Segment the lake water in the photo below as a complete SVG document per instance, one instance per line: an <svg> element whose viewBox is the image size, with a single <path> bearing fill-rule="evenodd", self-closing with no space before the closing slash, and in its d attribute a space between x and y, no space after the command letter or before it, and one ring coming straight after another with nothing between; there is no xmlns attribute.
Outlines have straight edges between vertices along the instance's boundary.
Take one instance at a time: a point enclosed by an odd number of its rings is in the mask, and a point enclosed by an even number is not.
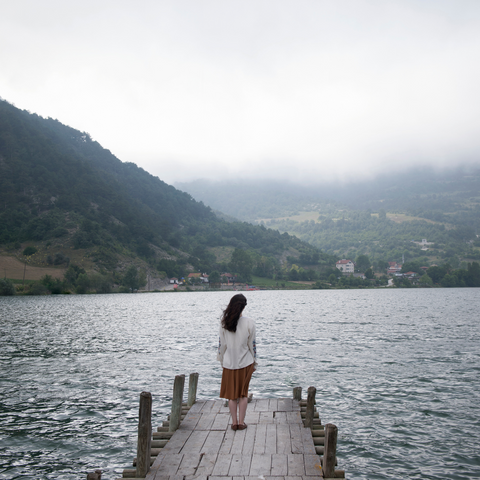
<svg viewBox="0 0 480 480"><path fill-rule="evenodd" d="M377 290L309 291L247 291L248 304L246 313L256 319L259 368L252 379L251 390L257 398L291 396L293 386L317 387L317 406L323 423L336 423L339 432L338 463L350 479L480 479L480 289L381 289ZM153 393L153 427L159 426L169 412L174 375L199 371L199 398L218 398L221 371L216 360L218 319L232 292L177 292L144 294L28 297L0 297L0 479L86 479L86 473L100 467L105 480L116 479L135 456L139 393L145 390Z"/></svg>

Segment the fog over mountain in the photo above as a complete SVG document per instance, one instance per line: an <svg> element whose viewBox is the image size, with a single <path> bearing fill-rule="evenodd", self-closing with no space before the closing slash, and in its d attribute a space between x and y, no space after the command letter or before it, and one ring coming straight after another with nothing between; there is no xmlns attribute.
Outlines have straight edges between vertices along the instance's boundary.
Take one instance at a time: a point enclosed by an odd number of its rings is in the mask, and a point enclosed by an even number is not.
<svg viewBox="0 0 480 480"><path fill-rule="evenodd" d="M298 181L304 183L370 178L382 172L400 172L418 164L439 167L479 164L480 154L480 89L480 3L475 0L392 0L339 0L334 2L307 0L299 4L282 0L180 2L147 0L139 4L86 0L81 8L68 2L23 0L3 5L0 20L0 42L9 48L0 49L0 96L20 107L61 121L90 135L124 161L131 161L168 183L197 179L256 178Z"/></svg>

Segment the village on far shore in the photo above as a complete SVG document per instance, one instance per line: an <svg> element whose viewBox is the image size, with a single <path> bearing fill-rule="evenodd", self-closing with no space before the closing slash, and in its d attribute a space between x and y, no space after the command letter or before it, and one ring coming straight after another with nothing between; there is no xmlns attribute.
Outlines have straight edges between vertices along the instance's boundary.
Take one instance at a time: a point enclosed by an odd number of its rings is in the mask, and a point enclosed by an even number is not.
<svg viewBox="0 0 480 480"><path fill-rule="evenodd" d="M418 272L412 271L402 272L403 262L389 261L386 271L374 273L371 265L363 272L358 271L357 265L353 260L344 258L336 262L335 266L338 271L336 280L340 280L341 277L348 277L368 281L372 281L371 286L383 287L396 285L398 280L407 281L413 286L420 286L422 276ZM168 279L169 286L163 290L189 289L201 289L214 288L224 290L257 290L274 287L255 286L245 282L238 281L236 275L226 272L216 275L215 281L211 281L210 276L206 273L199 273L189 273L188 276L180 278L174 277ZM319 287L319 282L307 281L288 282L300 285L307 285ZM424 239L419 242L411 241L421 246L422 250L428 250L428 246L433 244ZM336 284L340 286L340 282L336 282L331 274L329 278L329 282L324 285L332 287ZM428 269L438 265L432 264L433 265L420 267L421 273L426 274ZM286 288L285 282L276 282L276 287ZM384 282L379 282L380 277Z"/></svg>

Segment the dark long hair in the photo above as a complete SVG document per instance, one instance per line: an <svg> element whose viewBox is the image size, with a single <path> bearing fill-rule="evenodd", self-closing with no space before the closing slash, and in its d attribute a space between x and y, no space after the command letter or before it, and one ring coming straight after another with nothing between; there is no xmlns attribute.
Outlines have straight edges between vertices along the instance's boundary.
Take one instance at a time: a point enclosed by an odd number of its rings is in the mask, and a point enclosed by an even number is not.
<svg viewBox="0 0 480 480"><path fill-rule="evenodd" d="M221 320L222 327L231 332L236 332L238 321L242 312L247 304L247 298L242 294L235 294L231 299L228 305L224 311L222 315Z"/></svg>

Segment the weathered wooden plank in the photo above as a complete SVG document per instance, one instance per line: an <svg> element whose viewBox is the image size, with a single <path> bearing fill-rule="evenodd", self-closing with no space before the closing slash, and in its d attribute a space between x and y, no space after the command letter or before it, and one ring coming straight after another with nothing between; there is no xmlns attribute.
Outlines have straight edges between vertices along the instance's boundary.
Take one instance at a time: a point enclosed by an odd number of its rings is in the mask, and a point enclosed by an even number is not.
<svg viewBox="0 0 480 480"><path fill-rule="evenodd" d="M303 445L303 453L306 454L310 455L314 455L316 454L313 439L312 437L310 428L301 428L302 441Z"/></svg>
<svg viewBox="0 0 480 480"><path fill-rule="evenodd" d="M229 413L229 411L228 400L222 400L222 403L218 413Z"/></svg>
<svg viewBox="0 0 480 480"><path fill-rule="evenodd" d="M298 411L293 411L291 412L286 412L287 423L292 424L299 424L301 423L301 419L300 412Z"/></svg>
<svg viewBox="0 0 480 480"><path fill-rule="evenodd" d="M231 452L231 447L232 449L233 442L235 435L234 431L230 429L227 429L225 433L222 445L221 445L219 453L222 454L227 454Z"/></svg>
<svg viewBox="0 0 480 480"><path fill-rule="evenodd" d="M246 430L238 430L234 433L233 444L232 442L231 453L234 454L240 454L241 451L242 453L245 438L246 434Z"/></svg>
<svg viewBox="0 0 480 480"><path fill-rule="evenodd" d="M272 454L272 459L271 476L286 476L288 473L287 459L287 455L283 454Z"/></svg>
<svg viewBox="0 0 480 480"><path fill-rule="evenodd" d="M255 412L253 409L247 408L247 410L245 418L245 423L248 425L254 424L258 424L259 422L259 418L260 412Z"/></svg>
<svg viewBox="0 0 480 480"><path fill-rule="evenodd" d="M179 475L183 475L185 476L190 475L194 475L198 467L203 456L199 453L193 453L187 452L189 453L184 454L181 462L176 473Z"/></svg>
<svg viewBox="0 0 480 480"><path fill-rule="evenodd" d="M285 454L292 453L292 450L290 434L290 426L286 424L278 424L276 430L277 439L276 443L277 447L277 453L281 454Z"/></svg>
<svg viewBox="0 0 480 480"><path fill-rule="evenodd" d="M206 453L202 455L200 463L195 473L195 479L199 476L204 476L206 477L211 475L215 466L217 458L217 454Z"/></svg>
<svg viewBox="0 0 480 480"><path fill-rule="evenodd" d="M267 424L258 424L256 430L255 440L253 449L253 453L260 454L261 454L265 453L266 431Z"/></svg>
<svg viewBox="0 0 480 480"><path fill-rule="evenodd" d="M225 430L230 427L229 426L230 420L230 415L226 413L219 413L215 415L215 418L211 428L213 430Z"/></svg>
<svg viewBox="0 0 480 480"><path fill-rule="evenodd" d="M255 406L254 410L258 412L263 411L268 411L269 409L269 399L258 399L255 401Z"/></svg>
<svg viewBox="0 0 480 480"><path fill-rule="evenodd" d="M234 454L233 453L228 476L244 476L249 474L250 466L252 457L249 455L245 456L240 454Z"/></svg>
<svg viewBox="0 0 480 480"><path fill-rule="evenodd" d="M277 424L286 424L287 422L286 412L282 411L278 411L274 412L274 423Z"/></svg>
<svg viewBox="0 0 480 480"><path fill-rule="evenodd" d="M184 480L184 476L182 475L172 475L168 476L162 475L160 475L155 477L155 480Z"/></svg>
<svg viewBox="0 0 480 480"><path fill-rule="evenodd" d="M189 412L185 418L180 425L180 429L193 430L196 426L198 422L201 417L201 413Z"/></svg>
<svg viewBox="0 0 480 480"><path fill-rule="evenodd" d="M262 411L260 412L259 413L259 422L257 423L269 424L273 424L274 422L274 412L272 411Z"/></svg>
<svg viewBox="0 0 480 480"><path fill-rule="evenodd" d="M202 407L199 411L201 413L212 413L211 411L214 404L214 401L210 400L206 401L205 401Z"/></svg>
<svg viewBox="0 0 480 480"><path fill-rule="evenodd" d="M217 457L216 462L212 471L212 476L227 476L229 471L232 458L232 454L218 454Z"/></svg>
<svg viewBox="0 0 480 480"><path fill-rule="evenodd" d="M303 452L303 442L301 432L301 428L304 428L297 424L290 424L290 429L291 447L292 454L302 454Z"/></svg>
<svg viewBox="0 0 480 480"><path fill-rule="evenodd" d="M265 476L269 476L271 474L272 454L253 454L251 462L249 475L252 476L257 476L257 477L261 475Z"/></svg>
<svg viewBox="0 0 480 480"><path fill-rule="evenodd" d="M269 411L273 412L278 410L278 399L274 398L270 398L272 399L267 399L269 400L268 409Z"/></svg>
<svg viewBox="0 0 480 480"><path fill-rule="evenodd" d="M163 451L164 454L178 454L182 449L192 433L192 431L179 429L175 433L164 448Z"/></svg>
<svg viewBox="0 0 480 480"><path fill-rule="evenodd" d="M245 431L246 432L242 450L241 454L245 455L252 455L254 447L256 433L257 425L253 425L251 423Z"/></svg>
<svg viewBox="0 0 480 480"><path fill-rule="evenodd" d="M214 401L210 413L214 413L215 414L219 413L222 408L224 404L224 401L218 399Z"/></svg>
<svg viewBox="0 0 480 480"><path fill-rule="evenodd" d="M163 457L162 462L156 470L155 479L160 475L165 476L176 475L180 464L183 458L183 454L170 454Z"/></svg>
<svg viewBox="0 0 480 480"><path fill-rule="evenodd" d="M276 434L277 425L275 424L267 424L266 432L265 449L265 453L268 454L272 454L277 453L277 432Z"/></svg>
<svg viewBox="0 0 480 480"><path fill-rule="evenodd" d="M306 454L304 457L305 472L307 476L322 476L322 469L319 455L313 454L314 455Z"/></svg>
<svg viewBox="0 0 480 480"><path fill-rule="evenodd" d="M196 430L210 430L213 423L215 419L216 415L215 413L202 413L200 418L196 426Z"/></svg>
<svg viewBox="0 0 480 480"><path fill-rule="evenodd" d="M207 401L205 400L197 400L190 408L189 413L199 413Z"/></svg>
<svg viewBox="0 0 480 480"><path fill-rule="evenodd" d="M282 398L278 400L277 407L277 411L282 412L291 412L292 410L293 399Z"/></svg>
<svg viewBox="0 0 480 480"><path fill-rule="evenodd" d="M217 431L212 430L208 434L203 446L201 452L207 454L213 454L217 455L222 445L225 434L225 431Z"/></svg>
<svg viewBox="0 0 480 480"><path fill-rule="evenodd" d="M301 476L305 475L304 454L287 454L287 460L288 476L294 476L296 475Z"/></svg>
<svg viewBox="0 0 480 480"><path fill-rule="evenodd" d="M195 430L191 433L190 438L186 441L181 453L193 454L201 452L206 439L210 431L202 430Z"/></svg>

